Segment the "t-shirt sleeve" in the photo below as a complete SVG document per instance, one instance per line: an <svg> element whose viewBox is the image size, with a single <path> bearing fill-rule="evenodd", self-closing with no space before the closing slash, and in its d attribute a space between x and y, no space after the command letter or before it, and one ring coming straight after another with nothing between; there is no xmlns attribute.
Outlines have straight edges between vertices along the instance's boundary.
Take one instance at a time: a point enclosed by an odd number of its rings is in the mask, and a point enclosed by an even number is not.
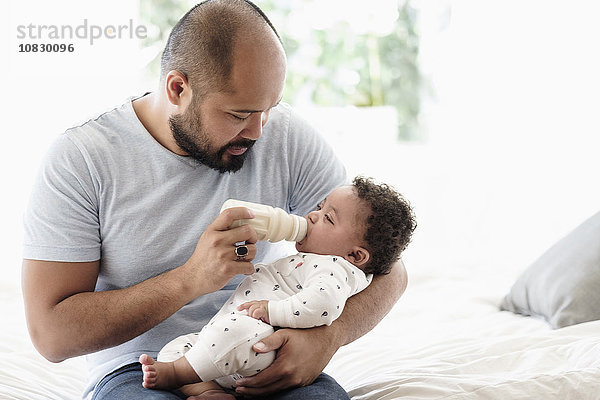
<svg viewBox="0 0 600 400"><path fill-rule="evenodd" d="M63 134L55 142L49 150L38 172L24 216L24 239L23 258L51 261L80 262L100 260L101 248L97 193L91 169L80 149L74 144L67 134Z"/></svg>
<svg viewBox="0 0 600 400"><path fill-rule="evenodd" d="M316 130L316 129L292 111L290 118L290 138L289 145L293 147L288 151L292 156L292 161L290 165L290 172L291 182L289 201L289 212L302 216L313 210L333 189L347 183L345 167L335 154L332 148Z"/></svg>

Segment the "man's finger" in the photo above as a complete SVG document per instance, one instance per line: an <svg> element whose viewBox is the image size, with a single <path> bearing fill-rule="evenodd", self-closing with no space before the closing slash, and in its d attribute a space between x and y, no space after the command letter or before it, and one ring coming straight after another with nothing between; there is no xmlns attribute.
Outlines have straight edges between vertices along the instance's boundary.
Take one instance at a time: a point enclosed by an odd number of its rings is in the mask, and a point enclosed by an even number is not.
<svg viewBox="0 0 600 400"><path fill-rule="evenodd" d="M235 264L238 274L250 275L254 273L255 272L254 265L249 261L244 262L240 262L236 261Z"/></svg>
<svg viewBox="0 0 600 400"><path fill-rule="evenodd" d="M285 389L290 388L281 380L265 386L250 387L242 386L238 386L236 389L236 393L245 396L253 397L254 396L263 396L278 392Z"/></svg>
<svg viewBox="0 0 600 400"><path fill-rule="evenodd" d="M236 381L237 387L252 387L264 389L278 382L281 385L283 385L281 372L278 367L279 362L277 358L269 367L254 376L242 378ZM260 354L279 349L286 341L285 335L278 334L279 331L274 333L254 344L253 350Z"/></svg>
<svg viewBox="0 0 600 400"><path fill-rule="evenodd" d="M211 228L218 231L225 231L229 229L235 220L244 219L250 219L254 218L254 214L248 209L244 207L235 207L233 208L226 209L221 212L210 225Z"/></svg>
<svg viewBox="0 0 600 400"><path fill-rule="evenodd" d="M236 381L237 388L236 391L241 394L252 395L265 394L274 392L286 388L285 382L277 369L276 360L273 364L254 376L242 378Z"/></svg>
<svg viewBox="0 0 600 400"><path fill-rule="evenodd" d="M254 344L253 349L256 352L261 353L265 353L271 351L277 350L284 345L288 338L282 333L284 331L277 331L269 336Z"/></svg>

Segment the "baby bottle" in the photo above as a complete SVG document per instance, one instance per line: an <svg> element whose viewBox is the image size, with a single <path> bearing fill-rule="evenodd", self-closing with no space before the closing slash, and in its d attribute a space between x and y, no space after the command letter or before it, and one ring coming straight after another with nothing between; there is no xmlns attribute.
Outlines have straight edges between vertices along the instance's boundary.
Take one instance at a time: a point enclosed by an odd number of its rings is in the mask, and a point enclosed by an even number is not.
<svg viewBox="0 0 600 400"><path fill-rule="evenodd" d="M307 222L305 218L287 213L283 209L261 204L231 199L229 199L222 205L221 212L226 209L234 207L245 207L251 210L255 217L252 219L243 219L237 220L230 226L232 228L247 224L253 227L256 231L258 236L258 240L268 240L272 242L277 242L282 240L293 241L300 241L306 236L307 228Z"/></svg>

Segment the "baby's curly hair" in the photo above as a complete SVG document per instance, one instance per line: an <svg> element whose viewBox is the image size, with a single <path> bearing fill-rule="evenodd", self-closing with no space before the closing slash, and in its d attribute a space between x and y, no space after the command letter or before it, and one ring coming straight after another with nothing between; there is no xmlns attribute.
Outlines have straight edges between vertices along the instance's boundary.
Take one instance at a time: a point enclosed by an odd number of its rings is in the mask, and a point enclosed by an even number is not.
<svg viewBox="0 0 600 400"><path fill-rule="evenodd" d="M378 275L389 273L393 263L398 260L410 241L417 224L413 210L408 201L391 187L386 184L376 184L373 179L358 176L353 179L353 186L360 200L371 209L371 214L364 220L366 225L364 239L371 254L371 258L365 267L363 272Z"/></svg>

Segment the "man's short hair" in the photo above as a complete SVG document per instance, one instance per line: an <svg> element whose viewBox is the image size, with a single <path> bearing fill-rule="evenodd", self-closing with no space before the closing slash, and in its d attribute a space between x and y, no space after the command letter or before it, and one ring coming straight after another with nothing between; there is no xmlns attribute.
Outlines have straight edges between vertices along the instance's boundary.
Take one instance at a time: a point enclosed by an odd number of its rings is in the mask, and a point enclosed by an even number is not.
<svg viewBox="0 0 600 400"><path fill-rule="evenodd" d="M206 0L196 5L185 14L172 29L161 58L161 80L164 80L169 71L176 70L185 75L193 89L198 90L202 93L213 91L227 90L227 86L233 66L233 52L235 41L240 35L260 31L252 28L268 26L281 41L275 29L267 17L258 6L247 0Z"/></svg>

